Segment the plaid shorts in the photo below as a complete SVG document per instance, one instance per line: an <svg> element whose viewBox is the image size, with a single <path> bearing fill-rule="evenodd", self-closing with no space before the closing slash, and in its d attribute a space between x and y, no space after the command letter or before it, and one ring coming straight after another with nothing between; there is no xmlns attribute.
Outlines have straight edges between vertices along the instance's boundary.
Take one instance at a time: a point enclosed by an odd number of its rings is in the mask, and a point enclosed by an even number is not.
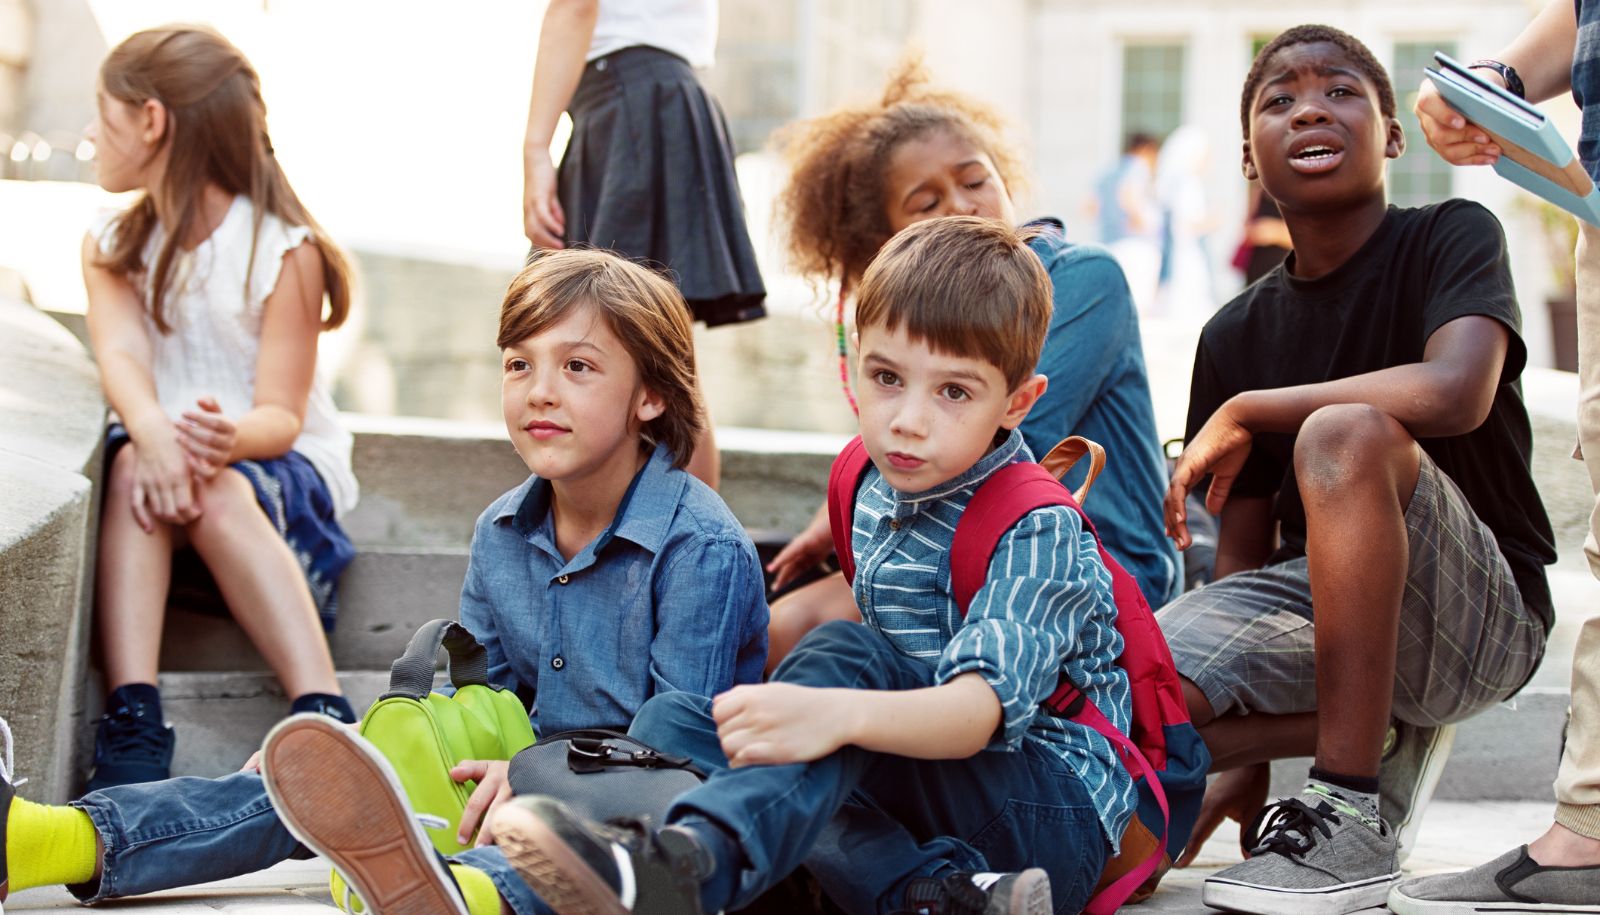
<svg viewBox="0 0 1600 915"><path fill-rule="evenodd" d="M1392 715L1411 724L1434 726L1464 719L1516 693L1531 677L1542 656L1547 635L1543 623L1524 609L1519 589L1490 529L1479 520L1456 485L1423 453L1418 481L1405 515L1409 550L1409 569L1401 605ZM1227 577L1185 594L1156 614L1180 673L1202 689L1217 715L1256 712L1287 715L1316 709L1314 621L1307 559L1303 557Z"/></svg>

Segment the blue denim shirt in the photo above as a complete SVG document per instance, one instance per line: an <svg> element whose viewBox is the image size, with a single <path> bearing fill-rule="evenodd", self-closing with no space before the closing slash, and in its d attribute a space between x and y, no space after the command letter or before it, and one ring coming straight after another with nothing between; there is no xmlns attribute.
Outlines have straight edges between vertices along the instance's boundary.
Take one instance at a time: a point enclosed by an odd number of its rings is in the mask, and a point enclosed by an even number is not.
<svg viewBox="0 0 1600 915"><path fill-rule="evenodd" d="M1043 231L1029 244L1044 264L1052 282L1054 310L1037 370L1050 378L1046 393L1035 405L1020 428L1030 450L1041 456L1068 435L1081 435L1102 445L1107 451L1107 469L1097 480L1085 506L1111 555L1134 576L1152 608L1162 606L1182 592L1182 567L1176 547L1165 537L1162 502L1169 481L1156 427L1137 316L1125 277L1111 254L1099 246L1067 243L1061 222L1051 219L1029 224ZM1083 483L1088 461L1065 476L1073 490Z"/></svg>
<svg viewBox="0 0 1600 915"><path fill-rule="evenodd" d="M1059 755L1079 775L1095 806L1108 841L1116 847L1134 804L1133 784L1107 739L1085 726L1039 712L1064 672L1124 734L1131 725L1131 696L1126 674L1116 663L1123 642L1116 628L1111 576L1100 560L1093 538L1072 509L1053 506L1034 510L1001 538L984 584L974 595L964 620L952 594L949 557L957 521L979 486L999 468L1015 460L1033 460L1019 432L1015 432L965 473L924 493L904 494L892 489L874 467L867 471L857 497L851 536L857 565L853 588L865 622L880 631L901 653L929 664L940 684L966 673L978 673L992 686L1002 705L1002 724L995 743L1013 749L1030 740Z"/></svg>
<svg viewBox="0 0 1600 915"><path fill-rule="evenodd" d="M549 483L535 476L493 502L478 519L461 599L460 620L487 647L490 681L535 699L532 719L536 733L547 734L578 727L626 727L645 700L657 693L678 690L712 697L736 684L761 682L766 657L768 613L759 561L749 538L720 497L696 478L671 466L672 457L659 445L631 485L611 525L568 562L556 547Z"/></svg>

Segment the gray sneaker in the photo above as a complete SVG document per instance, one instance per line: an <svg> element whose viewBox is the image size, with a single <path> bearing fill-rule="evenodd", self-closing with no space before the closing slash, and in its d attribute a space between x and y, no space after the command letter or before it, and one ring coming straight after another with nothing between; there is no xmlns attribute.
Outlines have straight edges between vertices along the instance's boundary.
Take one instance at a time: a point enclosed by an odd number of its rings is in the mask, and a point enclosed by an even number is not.
<svg viewBox="0 0 1600 915"><path fill-rule="evenodd" d="M1339 915L1382 904L1399 873L1394 833L1380 819L1374 829L1347 801L1309 787L1298 797L1281 799L1267 806L1247 830L1245 843L1253 856L1204 880L1201 901L1214 908L1263 915L1291 912L1301 915Z"/></svg>
<svg viewBox="0 0 1600 915"><path fill-rule="evenodd" d="M1531 913L1600 913L1600 866L1580 867L1542 867L1530 858L1525 845L1476 868L1458 873L1416 878L1393 888L1388 898L1388 907L1397 915L1467 915L1502 912Z"/></svg>
<svg viewBox="0 0 1600 915"><path fill-rule="evenodd" d="M1394 828L1398 842L1398 861L1402 866L1415 848L1424 813L1442 775L1454 741L1457 726L1426 727L1395 721L1386 740L1379 778L1380 814Z"/></svg>

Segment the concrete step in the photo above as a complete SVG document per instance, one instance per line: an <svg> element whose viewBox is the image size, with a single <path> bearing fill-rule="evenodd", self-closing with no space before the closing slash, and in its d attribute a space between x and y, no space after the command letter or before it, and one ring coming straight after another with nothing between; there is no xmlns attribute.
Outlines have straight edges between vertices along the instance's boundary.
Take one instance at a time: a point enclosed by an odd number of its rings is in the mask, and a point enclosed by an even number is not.
<svg viewBox="0 0 1600 915"><path fill-rule="evenodd" d="M268 673L161 673L164 713L177 732L172 774L214 777L234 772L254 753L270 728L288 713L289 702L275 678ZM346 671L339 675L340 686L358 712L364 712L388 687L389 673L386 669Z"/></svg>
<svg viewBox="0 0 1600 915"><path fill-rule="evenodd" d="M438 618L456 618L468 559L466 549L400 549L380 548L360 551L341 580L339 620L329 640L337 669L387 669L422 623ZM170 606L162 644L161 669L165 671L266 671L270 668L218 600L203 607Z"/></svg>

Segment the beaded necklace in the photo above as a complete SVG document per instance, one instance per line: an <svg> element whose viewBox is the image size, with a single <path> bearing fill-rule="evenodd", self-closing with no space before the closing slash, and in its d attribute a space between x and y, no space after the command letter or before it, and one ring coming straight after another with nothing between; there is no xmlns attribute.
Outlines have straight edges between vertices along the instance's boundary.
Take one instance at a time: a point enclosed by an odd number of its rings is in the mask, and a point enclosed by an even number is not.
<svg viewBox="0 0 1600 915"><path fill-rule="evenodd" d="M859 406L851 388L848 369L848 350L845 320L845 307L846 291L845 284L841 282L836 307L835 329L841 388L853 412L859 417Z"/></svg>

